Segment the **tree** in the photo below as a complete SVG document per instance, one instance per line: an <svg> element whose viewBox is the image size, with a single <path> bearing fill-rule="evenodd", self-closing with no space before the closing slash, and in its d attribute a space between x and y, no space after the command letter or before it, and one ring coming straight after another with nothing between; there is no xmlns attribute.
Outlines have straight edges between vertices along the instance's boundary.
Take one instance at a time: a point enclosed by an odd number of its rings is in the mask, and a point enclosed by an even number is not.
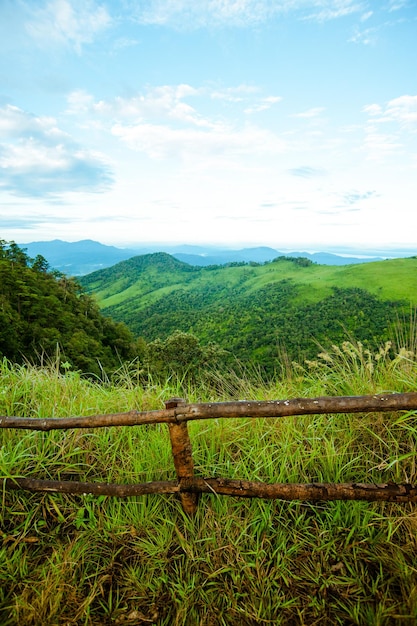
<svg viewBox="0 0 417 626"><path fill-rule="evenodd" d="M35 258L32 264L32 268L36 271L46 273L49 269L49 264L48 262L42 255L38 254Z"/></svg>
<svg viewBox="0 0 417 626"><path fill-rule="evenodd" d="M226 354L227 353L215 344L211 343L205 346L201 344L199 339L193 334L180 331L176 331L169 336L165 340L157 339L151 342L147 346L147 351L145 359L145 363L149 371L153 375L165 379L173 375L182 379L196 380L203 368L216 368L220 367Z"/></svg>
<svg viewBox="0 0 417 626"><path fill-rule="evenodd" d="M8 244L8 248L6 250L6 256L12 263L12 265L16 264L25 267L29 266L29 256L26 254L25 249L20 248L13 240Z"/></svg>
<svg viewBox="0 0 417 626"><path fill-rule="evenodd" d="M13 242L9 244L0 241L0 355L16 362L22 362L26 359L36 362L40 355L54 357L57 346L75 368L100 375L104 369L108 373L120 366L120 361L135 357L135 343L131 333L124 324L116 322L102 315L96 302L92 297L84 293L82 288L76 280L50 270L45 258L39 254L32 263L28 256Z"/></svg>

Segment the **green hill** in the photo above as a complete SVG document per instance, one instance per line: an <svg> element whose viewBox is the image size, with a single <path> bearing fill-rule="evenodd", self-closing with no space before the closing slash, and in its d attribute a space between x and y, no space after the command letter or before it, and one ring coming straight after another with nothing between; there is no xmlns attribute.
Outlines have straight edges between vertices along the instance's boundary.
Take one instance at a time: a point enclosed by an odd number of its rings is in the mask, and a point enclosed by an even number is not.
<svg viewBox="0 0 417 626"><path fill-rule="evenodd" d="M280 349L284 349L291 358L313 357L317 352L317 342L324 346L342 341L350 334L372 348L392 337L392 326L413 306L417 306L417 257L338 267L317 265L306 259L281 257L267 264L233 263L223 266L196 267L183 263L164 253L138 256L82 278L80 282L88 292L95 295L103 312L118 321L125 322L133 333L149 341L168 338L175 330L194 334L204 343L215 342L239 359L255 361L272 369Z"/></svg>

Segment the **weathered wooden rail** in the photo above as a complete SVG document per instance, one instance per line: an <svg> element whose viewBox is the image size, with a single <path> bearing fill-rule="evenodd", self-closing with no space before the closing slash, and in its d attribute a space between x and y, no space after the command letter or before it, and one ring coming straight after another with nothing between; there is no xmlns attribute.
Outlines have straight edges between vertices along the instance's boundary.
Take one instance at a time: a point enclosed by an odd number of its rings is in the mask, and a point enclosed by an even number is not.
<svg viewBox="0 0 417 626"><path fill-rule="evenodd" d="M168 427L177 480L130 484L89 483L70 481L43 480L28 478L2 478L2 488L46 492L55 492L73 494L89 494L125 497L149 494L178 494L185 512L191 516L197 511L199 494L204 493L252 498L317 501L322 500L354 500L408 502L417 502L417 485L405 484L368 484L356 483L334 484L317 483L305 484L274 484L225 478L204 478L195 476L191 444L186 422L193 420L220 418L279 418L296 415L385 412L417 410L417 393L394 393L359 396L339 396L266 401L247 401L212 403L188 403L180 398L173 398L165 403L165 409L145 412L133 411L122 413L83 417L47 418L0 417L0 428L26 429L44 431L79 428L95 428L166 423Z"/></svg>

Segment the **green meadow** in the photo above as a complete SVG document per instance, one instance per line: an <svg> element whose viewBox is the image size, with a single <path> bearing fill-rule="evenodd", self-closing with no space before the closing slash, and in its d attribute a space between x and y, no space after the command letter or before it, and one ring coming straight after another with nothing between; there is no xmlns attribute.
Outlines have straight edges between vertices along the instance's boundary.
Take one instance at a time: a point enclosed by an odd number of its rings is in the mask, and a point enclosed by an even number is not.
<svg viewBox="0 0 417 626"><path fill-rule="evenodd" d="M415 504L273 501L202 495L195 519L186 518L175 495L116 498L3 490L1 495L0 618L1 626L137 624L174 625L369 625L413 624L417 622L417 513ZM55 360L42 366L14 365L3 359L0 370L0 416L58 417L162 408L169 397L180 396L192 402L249 399L257 400L417 391L416 323L412 318L408 333L396 338L397 350L386 344L371 352L358 342L345 342L319 354L309 362L289 364L285 375L266 382L219 371L209 380L191 382L173 378L144 384L136 362L127 363L105 381L88 378ZM196 476L230 477L271 482L417 482L416 447L416 411L375 414L314 415L273 420L223 419L189 423ZM151 426L44 432L1 429L0 476L125 483L175 479L167 427L163 424Z"/></svg>

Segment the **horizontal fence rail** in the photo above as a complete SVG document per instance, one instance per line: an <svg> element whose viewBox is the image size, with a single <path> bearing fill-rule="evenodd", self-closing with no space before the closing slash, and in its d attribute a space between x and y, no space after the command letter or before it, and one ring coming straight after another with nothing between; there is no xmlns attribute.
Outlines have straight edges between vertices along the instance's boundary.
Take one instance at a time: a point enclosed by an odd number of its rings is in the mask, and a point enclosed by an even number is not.
<svg viewBox="0 0 417 626"><path fill-rule="evenodd" d="M85 417L47 418L0 417L0 428L10 428L46 431L60 429L146 425L160 423L174 423L205 419L222 418L272 418L310 414L376 412L417 409L417 392L404 393L382 394L357 396L328 396L313 398L300 398L284 400L262 401L244 401L189 404L179 398L172 399L166 402L166 409L141 412L133 411L122 413L89 416Z"/></svg>
<svg viewBox="0 0 417 626"><path fill-rule="evenodd" d="M193 420L228 418L275 418L298 415L411 411L417 410L417 393L394 393L358 396L339 396L266 401L248 401L188 404L182 398L173 398L165 403L165 409L145 412L133 411L122 413L82 417L44 418L0 417L0 428L26 429L44 431L61 429L114 427L167 423L177 480L173 481L158 481L136 484L89 483L70 481L58 481L16 477L2 478L3 488L55 493L102 495L124 497L152 494L178 494L185 512L190 515L195 514L200 494L204 493L251 498L316 501L335 500L357 500L403 502L417 502L417 485L388 483L382 484L343 483L275 484L225 478L204 478L195 476L191 444L186 422Z"/></svg>
<svg viewBox="0 0 417 626"><path fill-rule="evenodd" d="M86 483L73 481L60 481L19 478L6 479L6 489L22 489L37 492L49 492L84 495L88 494L124 497L157 494L187 494L212 493L220 495L254 498L292 500L298 499L311 501L328 500L357 500L378 501L417 502L417 487L407 483L398 485L391 483L376 484L346 483L334 484L330 483L272 484L245 480L222 478L199 478L195 477L180 485L177 481L159 481L137 484Z"/></svg>

